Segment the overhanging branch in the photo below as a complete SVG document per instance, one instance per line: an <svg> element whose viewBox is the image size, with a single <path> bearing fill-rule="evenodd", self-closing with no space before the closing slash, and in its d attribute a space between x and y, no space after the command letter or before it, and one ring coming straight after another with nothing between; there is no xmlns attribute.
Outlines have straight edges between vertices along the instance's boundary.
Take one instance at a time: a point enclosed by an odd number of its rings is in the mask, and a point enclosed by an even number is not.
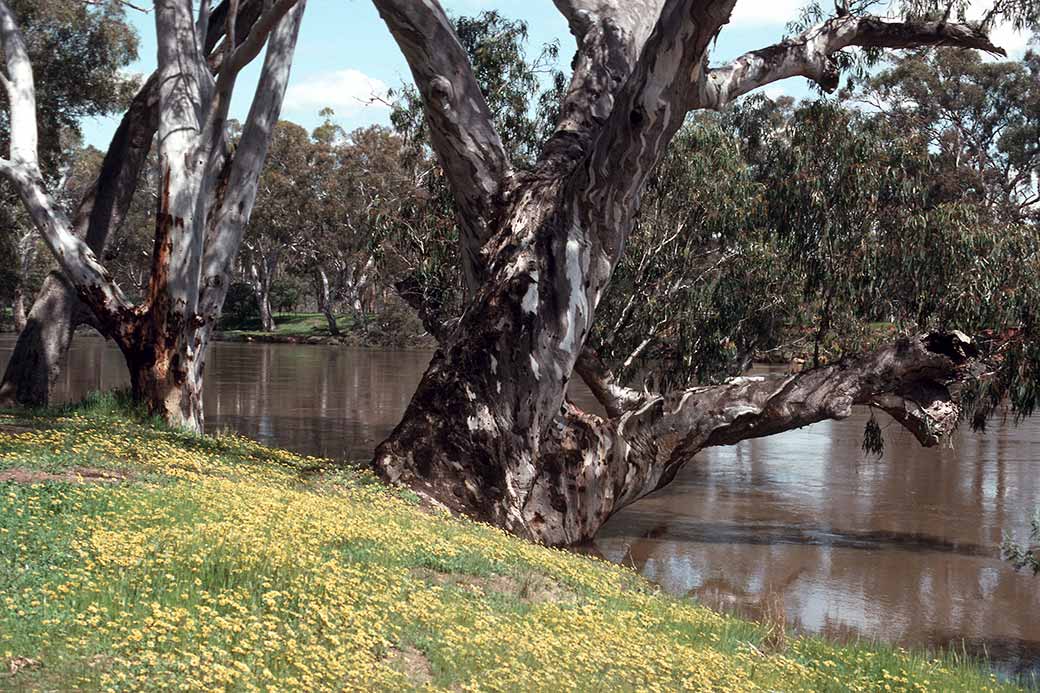
<svg viewBox="0 0 1040 693"><path fill-rule="evenodd" d="M1004 50L994 45L983 31L970 25L937 21L892 21L873 16L846 15L829 19L775 45L749 52L726 65L707 71L700 83L695 105L702 108L720 108L734 99L758 87L790 77L801 76L811 79L830 92L837 87L840 74L834 55L849 46L897 49L924 46L947 46L981 50L1000 55L1006 55Z"/></svg>

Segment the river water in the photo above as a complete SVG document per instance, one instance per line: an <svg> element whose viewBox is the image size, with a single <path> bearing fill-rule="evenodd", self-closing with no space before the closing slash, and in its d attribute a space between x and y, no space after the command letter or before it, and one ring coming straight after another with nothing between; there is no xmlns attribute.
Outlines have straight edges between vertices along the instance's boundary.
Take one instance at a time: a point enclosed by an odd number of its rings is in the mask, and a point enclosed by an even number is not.
<svg viewBox="0 0 1040 693"><path fill-rule="evenodd" d="M1032 512L1040 502L1040 417L1018 425L994 420L986 434L959 431L950 449L924 450L895 423L885 428L886 453L881 460L867 459L860 449L865 412L842 422L826 422L781 435L702 452L671 485L612 517L589 550L636 569L671 593L693 596L710 605L753 617L782 605L790 629L841 639L862 638L913 646L954 647L989 658L1000 672L1040 674L1040 577L1017 573L998 557L1003 531L1024 538ZM231 429L267 443L309 454L348 459L365 459L398 421L430 357L428 352L359 350L340 347L216 343L207 366L205 401L208 430ZM120 353L98 338L78 338L59 395L73 400L92 390L125 386L127 377ZM14 339L0 336L0 363L6 364ZM586 390L572 393L580 405L594 406Z"/></svg>

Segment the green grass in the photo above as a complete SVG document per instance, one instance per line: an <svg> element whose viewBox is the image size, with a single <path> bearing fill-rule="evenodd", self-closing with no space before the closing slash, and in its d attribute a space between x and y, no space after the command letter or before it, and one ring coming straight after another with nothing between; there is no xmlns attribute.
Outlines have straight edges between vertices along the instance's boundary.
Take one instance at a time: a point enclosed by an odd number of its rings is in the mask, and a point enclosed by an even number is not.
<svg viewBox="0 0 1040 693"><path fill-rule="evenodd" d="M330 333L327 319L320 313L274 313L275 328L273 332L261 332L259 317L253 317L238 321L222 321L221 330L226 336L264 338L273 335L284 337L298 337L302 338L314 336L327 337ZM337 327L344 334L361 328L350 315L338 315L337 320Z"/></svg>
<svg viewBox="0 0 1040 693"><path fill-rule="evenodd" d="M967 658L864 645L839 646L819 639L787 637L780 626L746 622L667 595L624 567L519 541L496 529L423 509L408 491L385 488L362 470L264 447L238 436L194 437L170 430L143 416L120 396L106 395L63 409L0 416L0 480L0 532L0 690L398 690L423 687L448 690L773 690L780 691L917 690L966 691L1013 690Z"/></svg>

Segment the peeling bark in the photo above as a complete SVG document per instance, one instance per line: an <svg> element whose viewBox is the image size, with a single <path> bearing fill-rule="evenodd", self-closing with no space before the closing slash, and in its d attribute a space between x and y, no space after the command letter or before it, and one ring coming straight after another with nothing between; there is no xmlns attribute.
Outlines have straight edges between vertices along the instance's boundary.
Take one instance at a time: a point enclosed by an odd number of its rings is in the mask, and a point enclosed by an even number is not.
<svg viewBox="0 0 1040 693"><path fill-rule="evenodd" d="M896 23L869 17L837 17L780 45L744 57L723 68L708 69L708 47L730 15L735 0L556 0L578 42L573 76L560 121L532 175L514 179L489 133L490 122L478 98L459 111L457 95L474 92L473 78L436 0L410 4L375 1L412 67L433 133L432 143L450 178L460 210L468 213L460 250L469 265L472 299L455 330L440 329L436 308L423 304L421 292L399 282L400 295L415 306L441 344L399 425L375 452L374 466L386 481L406 484L430 501L543 543L564 544L589 539L612 513L669 482L699 450L850 415L853 405L879 406L912 431L924 445L935 445L957 421L957 407L950 389L973 363L974 347L958 333L908 338L872 354L794 375L735 379L725 384L666 394L638 392L622 386L585 343L599 302L635 222L645 181L691 108L714 108L741 92L793 74L828 80L818 67L847 46L955 45L997 51L978 31L954 24ZM576 370L608 412L606 418L583 412L565 400L566 386Z"/></svg>
<svg viewBox="0 0 1040 693"><path fill-rule="evenodd" d="M0 161L0 169L13 184L78 298L92 310L99 331L115 340L127 360L134 396L172 425L201 432L203 421L201 391L206 349L227 290L227 276L255 199L256 183L274 123L278 117L305 0L242 3L249 21L237 27L239 3L223 4L210 18L225 17L228 34L242 39L228 42L216 61L207 57L219 32L205 31L203 43L188 3L166 0L155 4L159 67L151 83L156 94L162 187L147 296L140 306L130 303L45 190L36 159L35 93L31 66L11 10L0 0L0 36L7 64L7 88L11 123L10 158ZM224 122L236 75L267 43L268 48L250 115L238 150L232 156L224 145ZM126 210L120 199L100 194L112 181L102 173L93 197L83 203L87 215L97 212L103 219L91 241L102 245L114 214L121 216ZM5 386L0 397L46 399L52 366L35 362L36 382L27 387ZM35 340L48 340L35 353L56 362L55 344L68 344L72 327L45 336L43 330L34 330ZM24 358L12 359L14 367L34 361L30 348L21 350ZM70 301L55 308L76 317ZM122 166L114 177L130 173L130 166ZM134 174L127 185L132 196Z"/></svg>
<svg viewBox="0 0 1040 693"><path fill-rule="evenodd" d="M976 352L972 343L955 334L932 334L908 339L854 359L796 374L734 378L722 385L693 388L675 393L633 395L627 409L600 418L565 401L533 451L529 445L520 455L502 421L502 412L481 402L463 387L462 397L454 396L451 383L444 377L446 356L439 354L427 378L438 383L436 391L420 386L420 393L441 393L436 400L415 401L411 407L423 409L421 420L415 411L383 446L398 444L393 459L408 461L393 467L383 463L378 467L387 479L405 483L428 499L458 512L465 512L542 543L566 544L589 540L613 513L663 486L702 449L780 433L824 420L847 418L855 405L881 406L916 435L924 446L935 446L955 429L959 411L949 391L966 373ZM464 407L467 433L455 433L452 418L443 415L446 406ZM377 461L392 451L381 446Z"/></svg>
<svg viewBox="0 0 1040 693"><path fill-rule="evenodd" d="M512 176L512 169L499 136L492 125L490 111L473 75L464 50L455 35L447 15L437 2L414 2L407 0L374 0L375 5L403 52L424 102L432 143L454 193L458 213L464 274L471 293L475 294L484 278L485 263L481 250L495 231L493 219L489 218L508 194Z"/></svg>
<svg viewBox="0 0 1040 693"><path fill-rule="evenodd" d="M75 289L59 276L51 275L46 280L27 317L28 330L21 331L12 357L0 382L0 405L47 406L53 388L67 361L67 354L78 325L97 323L88 308L79 301ZM73 221L74 232L99 256L109 235L120 228L131 201L158 125L158 74L153 73L134 97L111 141L96 181L79 205ZM217 69L224 52L213 53L228 26L226 20L230 2L224 0L213 11L209 18L214 30L207 31L205 44L211 68ZM242 0L236 25L236 43L244 40L260 13L261 2Z"/></svg>

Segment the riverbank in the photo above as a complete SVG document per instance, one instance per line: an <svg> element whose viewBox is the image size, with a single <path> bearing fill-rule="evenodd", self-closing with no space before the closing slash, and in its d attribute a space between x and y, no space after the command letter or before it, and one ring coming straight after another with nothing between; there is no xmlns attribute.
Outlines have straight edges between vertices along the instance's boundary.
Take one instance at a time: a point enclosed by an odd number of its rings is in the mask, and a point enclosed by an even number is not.
<svg viewBox="0 0 1040 693"><path fill-rule="evenodd" d="M362 471L270 448L237 436L191 437L153 425L110 396L65 410L0 416L0 671L0 688L158 689L253 688L397 690L427 686L460 690L879 690L1016 690L954 655L937 658L884 647L844 646L784 634L782 624L759 625L718 614L687 600L670 598L624 567L518 541L494 529L424 510L407 492L388 490Z"/></svg>
<svg viewBox="0 0 1040 693"><path fill-rule="evenodd" d="M435 340L423 330L418 321L395 313L387 319L380 319L361 324L354 320L352 316L342 315L337 317L337 327L339 334L332 334L326 317L320 313L274 313L275 330L268 332L261 331L259 319L252 318L236 321L226 318L221 321L220 328L214 335L216 341L353 346L375 348L396 348L411 349L436 347Z"/></svg>

